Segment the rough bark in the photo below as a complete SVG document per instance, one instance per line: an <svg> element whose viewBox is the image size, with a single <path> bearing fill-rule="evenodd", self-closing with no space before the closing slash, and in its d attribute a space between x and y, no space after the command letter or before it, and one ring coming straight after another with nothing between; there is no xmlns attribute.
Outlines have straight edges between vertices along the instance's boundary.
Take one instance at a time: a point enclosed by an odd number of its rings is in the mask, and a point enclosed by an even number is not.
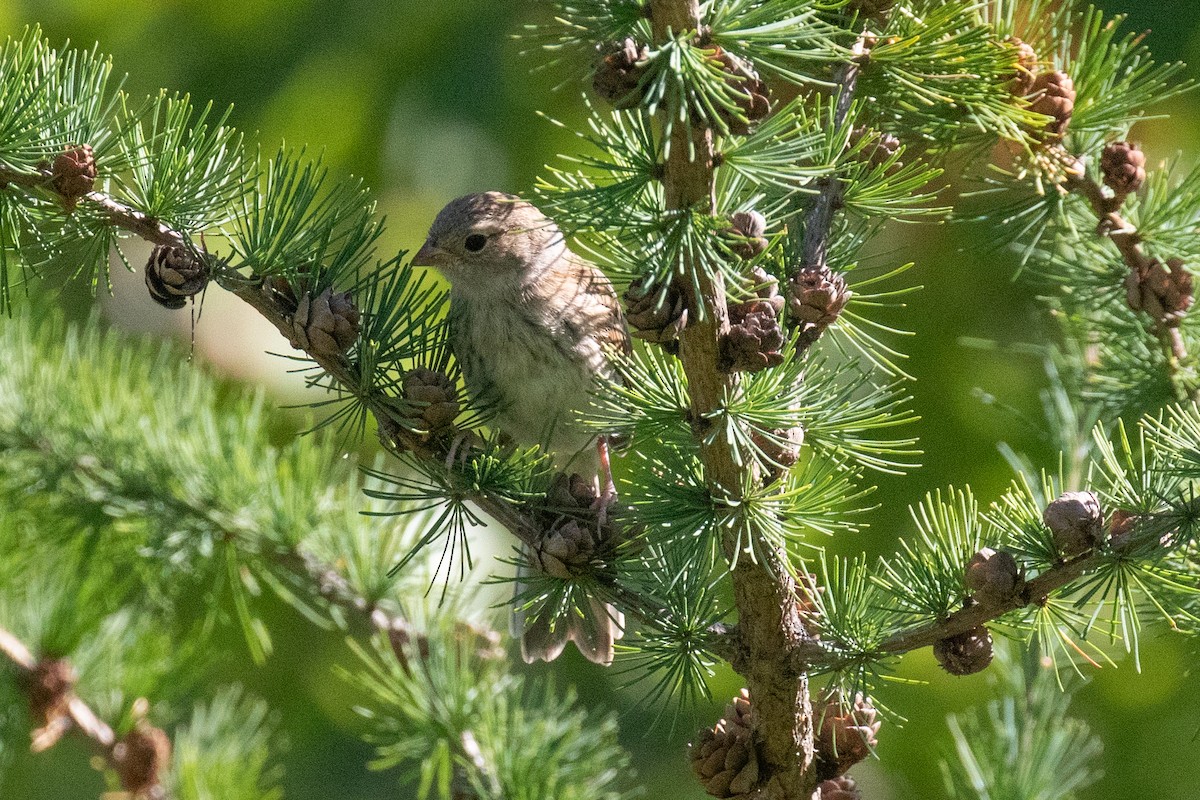
<svg viewBox="0 0 1200 800"><path fill-rule="evenodd" d="M776 565L757 563L745 553L737 553L732 538L726 544L726 554L737 561L732 576L740 639L734 665L746 679L753 707L754 734L759 751L762 785L756 796L791 800L810 797L814 788L812 723L806 676L789 669L788 653L806 636L796 611L796 587L777 560ZM720 338L729 328L724 285L694 265L683 265L698 276L694 285L686 280L689 323L681 334L680 357L688 377L692 418L699 422L721 408L738 378L718 371ZM663 180L668 207L712 212L715 203L712 129L674 124ZM717 437L708 438L698 425L701 456L712 496L735 502L741 498L745 468L737 463L730 445ZM649 4L656 43L701 26L698 0L654 0Z"/></svg>

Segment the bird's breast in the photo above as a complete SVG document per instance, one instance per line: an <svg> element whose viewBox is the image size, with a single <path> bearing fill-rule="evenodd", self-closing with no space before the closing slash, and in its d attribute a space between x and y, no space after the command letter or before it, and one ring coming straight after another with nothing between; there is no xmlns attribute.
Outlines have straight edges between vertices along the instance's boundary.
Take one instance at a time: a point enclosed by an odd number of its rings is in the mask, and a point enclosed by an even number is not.
<svg viewBox="0 0 1200 800"><path fill-rule="evenodd" d="M605 368L604 355L597 342L572 325L563 310L528 300L507 302L451 295L450 344L461 366L470 395L497 409L497 425L519 442L544 444L557 451L584 446L590 436L580 430L573 414L586 407L594 375Z"/></svg>

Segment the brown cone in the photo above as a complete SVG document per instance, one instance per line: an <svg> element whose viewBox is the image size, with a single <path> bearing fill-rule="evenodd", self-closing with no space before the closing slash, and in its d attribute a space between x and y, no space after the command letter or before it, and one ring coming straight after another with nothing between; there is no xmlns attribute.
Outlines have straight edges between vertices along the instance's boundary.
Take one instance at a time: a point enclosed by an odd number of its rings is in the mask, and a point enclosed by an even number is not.
<svg viewBox="0 0 1200 800"><path fill-rule="evenodd" d="M819 800L862 800L862 794L858 789L855 780L846 774L822 782L819 787L818 796Z"/></svg>
<svg viewBox="0 0 1200 800"><path fill-rule="evenodd" d="M168 309L176 310L185 306L187 298L192 297L204 290L210 278L210 269L206 260L183 248L159 245L152 250L144 271L145 282L150 296L154 301Z"/></svg>
<svg viewBox="0 0 1200 800"><path fill-rule="evenodd" d="M1103 515L1098 496L1092 492L1065 492L1049 504L1043 512L1043 521L1052 533L1056 547L1066 559L1085 553L1100 543L1103 533Z"/></svg>
<svg viewBox="0 0 1200 800"><path fill-rule="evenodd" d="M419 415L409 420L414 428L436 435L451 430L461 410L455 385L445 373L422 368L415 368L406 372L402 380L402 398L413 406Z"/></svg>
<svg viewBox="0 0 1200 800"><path fill-rule="evenodd" d="M344 354L356 342L359 331L359 312L348 293L336 293L329 288L315 296L308 292L299 300L296 312L292 317L292 346L316 356L332 357Z"/></svg>
<svg viewBox="0 0 1200 800"><path fill-rule="evenodd" d="M677 353L679 334L687 324L688 317L683 293L673 283L662 286L651 285L647 278L642 278L630 285L624 296L627 307L626 320L634 337L659 344L669 353Z"/></svg>
<svg viewBox="0 0 1200 800"><path fill-rule="evenodd" d="M719 798L731 798L748 794L757 786L759 779L759 763L753 739L751 718L752 710L748 692L744 689L726 708L725 716L711 728L702 729L689 747L692 769L710 795Z"/></svg>
<svg viewBox="0 0 1200 800"><path fill-rule="evenodd" d="M721 339L718 367L721 371L728 373L743 371L750 372L763 370L783 363L784 357L781 350L785 343L785 338L778 320L779 309L782 305L782 300L757 299L729 307L730 330Z"/></svg>
<svg viewBox="0 0 1200 800"><path fill-rule="evenodd" d="M1194 280L1180 258L1170 258L1165 265L1157 259L1152 259L1135 271L1131 271L1126 277L1125 285L1127 302L1131 309L1144 312L1158 325L1165 328L1177 327L1194 301Z"/></svg>
<svg viewBox="0 0 1200 800"><path fill-rule="evenodd" d="M560 472L555 475L547 492L546 503L547 509L558 512L582 511L594 509L598 496L598 492L594 482L578 473L570 473Z"/></svg>
<svg viewBox="0 0 1200 800"><path fill-rule="evenodd" d="M1139 524L1140 516L1134 512L1126 509L1117 509L1112 514L1109 526L1109 544L1112 549L1119 552L1129 546L1133 541Z"/></svg>
<svg viewBox="0 0 1200 800"><path fill-rule="evenodd" d="M877 713L871 702L859 693L850 707L844 707L841 693L835 693L827 698L819 719L820 728L817 732L815 743L818 776L825 780L843 774L852 766L868 757L878 744L877 735L882 723L876 719Z"/></svg>
<svg viewBox="0 0 1200 800"><path fill-rule="evenodd" d="M172 749L170 739L163 731L142 719L113 747L113 761L123 788L134 796L146 796L151 790L160 785L162 773L169 767Z"/></svg>
<svg viewBox="0 0 1200 800"><path fill-rule="evenodd" d="M778 478L798 462L804 439L804 430L800 426L787 429L778 429L771 431L770 437L757 431L751 434L751 440L765 458L772 479Z"/></svg>
<svg viewBox="0 0 1200 800"><path fill-rule="evenodd" d="M965 574L965 583L973 598L980 604L992 606L999 605L1016 598L1020 587L1023 582L1016 560L1009 553L984 547L971 558L966 567Z"/></svg>
<svg viewBox="0 0 1200 800"><path fill-rule="evenodd" d="M740 119L722 106L717 108L717 114L732 134L747 135L753 130L755 123L769 115L771 110L770 89L748 62L724 50L718 46L714 46L712 58L720 64L725 73L729 75L729 84L734 91L735 100L744 119Z"/></svg>
<svg viewBox="0 0 1200 800"><path fill-rule="evenodd" d="M288 316L294 315L298 306L298 300L294 289L288 279L281 275L268 275L263 278L263 289L274 301L279 308Z"/></svg>
<svg viewBox="0 0 1200 800"><path fill-rule="evenodd" d="M849 144L851 151L858 150L855 155L857 159L868 164L873 168L877 169L887 164L901 150L901 143L898 138L890 134L862 127L856 127L850 134ZM888 174L893 174L903 166L899 161L894 161L887 169Z"/></svg>
<svg viewBox="0 0 1200 800"><path fill-rule="evenodd" d="M1072 79L1067 73L1059 71L1039 74L1033 83L1033 96L1029 107L1032 111L1052 118L1045 128L1045 133L1050 137L1061 138L1066 134L1075 104L1076 93Z"/></svg>
<svg viewBox="0 0 1200 800"><path fill-rule="evenodd" d="M815 343L822 333L838 318L852 294L841 275L834 273L826 267L818 269L802 268L789 282L787 305L791 323L799 329L798 349L803 350Z"/></svg>
<svg viewBox="0 0 1200 800"><path fill-rule="evenodd" d="M933 653L939 664L948 672L955 675L969 675L984 670L990 663L993 656L992 638L988 629L983 625L960 634L940 640L933 645Z"/></svg>
<svg viewBox="0 0 1200 800"><path fill-rule="evenodd" d="M1011 36L1004 40L1006 44L1014 48L1017 54L1017 63L1008 83L1011 93L1016 96L1024 97L1033 92L1037 74L1038 57L1036 51L1027 43L1016 37Z"/></svg>
<svg viewBox="0 0 1200 800"><path fill-rule="evenodd" d="M588 571L589 565L596 553L598 543L591 527L586 522L571 518L564 518L543 536L536 554L537 560L542 571L554 577L565 580L569 580Z"/></svg>
<svg viewBox="0 0 1200 800"><path fill-rule="evenodd" d="M61 196L67 209L72 210L79 200L93 190L98 173L94 152L89 144L69 145L55 158L51 168L52 176L51 185Z"/></svg>
<svg viewBox="0 0 1200 800"><path fill-rule="evenodd" d="M599 58L593 76L593 89L597 95L619 110L636 107L641 101L640 81L645 73L645 63L649 49L629 36L620 42L612 42L599 47Z"/></svg>
<svg viewBox="0 0 1200 800"><path fill-rule="evenodd" d="M1122 198L1137 191L1143 184L1146 178L1145 155L1136 145L1126 142L1114 142L1107 145L1101 155L1100 164L1105 184L1113 190L1115 195Z"/></svg>
<svg viewBox="0 0 1200 800"><path fill-rule="evenodd" d="M730 227L728 231L728 245L731 252L743 260L751 260L767 250L768 242L764 235L766 230L766 219L762 214L756 211L738 211L729 217Z"/></svg>

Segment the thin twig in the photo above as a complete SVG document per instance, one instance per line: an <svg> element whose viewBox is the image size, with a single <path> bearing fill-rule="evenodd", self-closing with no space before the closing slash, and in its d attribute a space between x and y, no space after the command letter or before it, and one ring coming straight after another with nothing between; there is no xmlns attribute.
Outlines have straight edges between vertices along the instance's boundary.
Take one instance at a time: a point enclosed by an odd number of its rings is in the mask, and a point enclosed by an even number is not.
<svg viewBox="0 0 1200 800"><path fill-rule="evenodd" d="M1074 159L1063 150L1063 156L1073 161L1065 172L1065 184L1068 189L1077 193L1086 199L1098 218L1100 231L1116 246L1130 272L1135 276L1142 275L1154 260L1144 252L1141 237L1136 228L1119 214L1119 201L1115 203L1103 193L1100 185L1089 175L1081 159ZM1177 326L1161 324L1155 320L1153 330L1162 345L1172 380L1179 374L1181 365L1189 358L1181 331ZM1191 400L1200 400L1200 386L1190 388L1188 393Z"/></svg>
<svg viewBox="0 0 1200 800"><path fill-rule="evenodd" d="M66 713L47 721L47 728L54 729L40 734L35 730L32 748L39 752L53 745L62 734L73 731L88 741L95 753L103 759L109 768L119 771L120 765L117 756L118 741L111 726L104 721L69 687L60 699ZM38 671L40 662L20 639L7 630L0 628L0 654L15 666L19 674L17 682L19 686L28 687L32 685L31 680Z"/></svg>
<svg viewBox="0 0 1200 800"><path fill-rule="evenodd" d="M834 217L843 204L843 182L837 176L832 175L819 181L820 190L805 220L801 268L820 271L827 265L829 238ZM860 60L866 52L865 41L861 36L852 50L852 59L841 65L836 71L835 82L838 88L834 111L834 126L840 129L845 124L852 106L860 69Z"/></svg>

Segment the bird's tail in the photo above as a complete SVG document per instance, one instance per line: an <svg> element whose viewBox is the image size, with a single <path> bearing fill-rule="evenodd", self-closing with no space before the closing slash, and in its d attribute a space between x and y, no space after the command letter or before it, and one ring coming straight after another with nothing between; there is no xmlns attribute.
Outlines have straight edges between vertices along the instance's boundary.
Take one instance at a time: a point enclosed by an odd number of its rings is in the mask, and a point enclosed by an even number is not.
<svg viewBox="0 0 1200 800"><path fill-rule="evenodd" d="M624 615L612 605L590 596L584 602L561 609L537 608L515 611L513 617L513 634L521 639L522 656L526 663L555 660L564 650L568 641L573 641L588 661L607 666L613 662L615 641L623 637L625 624ZM521 594L525 587L521 577L529 568L524 565L528 560L522 559L523 564L518 570L517 595Z"/></svg>

